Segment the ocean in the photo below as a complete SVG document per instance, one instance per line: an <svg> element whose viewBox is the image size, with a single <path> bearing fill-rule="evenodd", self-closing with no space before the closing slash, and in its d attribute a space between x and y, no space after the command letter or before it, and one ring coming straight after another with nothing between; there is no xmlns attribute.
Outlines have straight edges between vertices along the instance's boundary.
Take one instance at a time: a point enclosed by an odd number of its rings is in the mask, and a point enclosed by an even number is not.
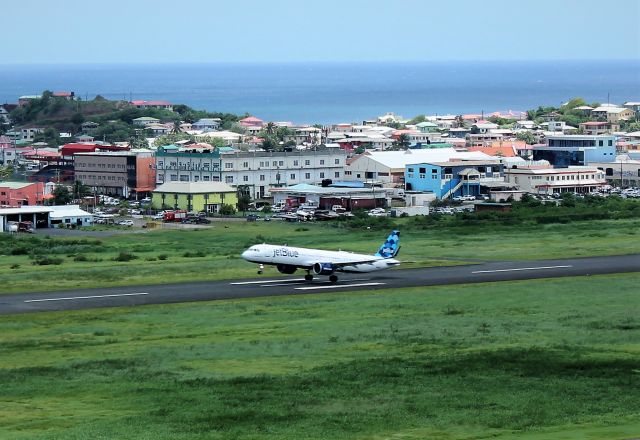
<svg viewBox="0 0 640 440"><path fill-rule="evenodd" d="M460 62L384 63L197 64L83 65L0 65L0 102L16 102L19 96L39 93L45 89L73 91L83 99L101 95L110 99L162 99L200 109L243 114L248 113L268 121L292 121L296 123L320 123L359 122L391 111L408 118L420 114L457 114L502 111L523 111L539 106L557 106L573 97L582 97L588 101L621 103L629 100L640 101L640 60L624 61Z"/></svg>

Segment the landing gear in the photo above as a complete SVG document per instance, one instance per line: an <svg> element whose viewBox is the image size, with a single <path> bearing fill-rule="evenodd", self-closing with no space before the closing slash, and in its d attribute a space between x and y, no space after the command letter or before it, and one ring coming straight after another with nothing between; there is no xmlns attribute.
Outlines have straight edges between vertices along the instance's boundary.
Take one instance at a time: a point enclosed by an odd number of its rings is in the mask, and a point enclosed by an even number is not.
<svg viewBox="0 0 640 440"><path fill-rule="evenodd" d="M263 274L264 269L264 265L262 264L260 264L258 268L258 272L256 272L260 275Z"/></svg>
<svg viewBox="0 0 640 440"><path fill-rule="evenodd" d="M336 282L337 284L338 279L337 275L331 275L329 278L330 282L335 284Z"/></svg>
<svg viewBox="0 0 640 440"><path fill-rule="evenodd" d="M313 275L309 273L308 273L304 276L306 282L307 281L312 281L313 279Z"/></svg>

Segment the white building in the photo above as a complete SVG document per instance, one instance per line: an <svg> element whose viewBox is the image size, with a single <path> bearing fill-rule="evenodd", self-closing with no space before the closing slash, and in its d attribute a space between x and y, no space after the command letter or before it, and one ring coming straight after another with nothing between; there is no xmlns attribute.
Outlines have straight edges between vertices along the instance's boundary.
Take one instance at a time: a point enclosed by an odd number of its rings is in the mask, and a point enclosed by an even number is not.
<svg viewBox="0 0 640 440"><path fill-rule="evenodd" d="M571 166L567 168L516 168L504 169L505 181L515 185L521 190L529 193L538 194L547 194L567 192L590 193L606 183L604 172L596 167L592 166Z"/></svg>
<svg viewBox="0 0 640 440"><path fill-rule="evenodd" d="M75 225L74 227L85 226L91 226L93 223L93 215L79 208L79 205L59 205L48 207L52 210L49 215L49 223L50 227L59 227L58 225L62 224L66 227L71 227Z"/></svg>
<svg viewBox="0 0 640 440"><path fill-rule="evenodd" d="M489 155L479 152L460 152L452 148L438 148L436 149L424 149L400 151L368 151L352 159L345 170L344 180L351 181L363 181L381 183L386 186L404 186L405 165L413 163L443 162L455 159L462 160L481 160L492 159Z"/></svg>
<svg viewBox="0 0 640 440"><path fill-rule="evenodd" d="M221 122L221 118L202 118L192 124L190 128L193 130L197 130L205 132L217 130L220 126Z"/></svg>
<svg viewBox="0 0 640 440"><path fill-rule="evenodd" d="M222 181L228 184L242 189L253 198L270 197L270 188L290 186L302 183L317 184L326 179L339 180L344 180L344 172L346 164L346 152L339 148L320 148L316 150L310 150L286 152L270 152L264 151L223 153L220 157Z"/></svg>

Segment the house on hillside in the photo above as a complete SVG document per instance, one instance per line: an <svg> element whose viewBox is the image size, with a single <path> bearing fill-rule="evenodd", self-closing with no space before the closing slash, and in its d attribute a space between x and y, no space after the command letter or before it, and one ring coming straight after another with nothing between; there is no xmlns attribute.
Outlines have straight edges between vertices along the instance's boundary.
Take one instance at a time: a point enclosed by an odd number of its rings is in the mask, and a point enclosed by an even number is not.
<svg viewBox="0 0 640 440"><path fill-rule="evenodd" d="M253 127L262 128L264 124L264 121L258 118L253 116L249 116L239 121L239 125L242 127L248 128Z"/></svg>
<svg viewBox="0 0 640 440"><path fill-rule="evenodd" d="M635 117L635 112L628 108L622 107L618 107L603 105L592 110L591 115L595 118L604 120L608 122L617 123L622 120L626 120L631 119Z"/></svg>
<svg viewBox="0 0 640 440"><path fill-rule="evenodd" d="M197 121L191 124L191 130L197 130L205 132L208 131L214 131L220 128L221 122L221 118L202 118Z"/></svg>
<svg viewBox="0 0 640 440"><path fill-rule="evenodd" d="M162 100L152 100L148 101L144 100L134 100L129 103L133 106L140 109L162 109L166 110L173 111L173 106L170 102Z"/></svg>
<svg viewBox="0 0 640 440"><path fill-rule="evenodd" d="M133 124L139 126L146 126L152 124L157 124L161 121L159 119L151 117L144 116L142 117L136 118L132 120Z"/></svg>

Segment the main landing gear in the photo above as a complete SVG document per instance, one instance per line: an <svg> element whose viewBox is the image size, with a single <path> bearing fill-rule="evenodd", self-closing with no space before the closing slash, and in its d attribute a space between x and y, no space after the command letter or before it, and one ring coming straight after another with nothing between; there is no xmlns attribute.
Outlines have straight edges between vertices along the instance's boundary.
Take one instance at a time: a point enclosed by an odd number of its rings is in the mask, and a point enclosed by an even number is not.
<svg viewBox="0 0 640 440"><path fill-rule="evenodd" d="M333 284L337 283L338 279L338 276L336 275L330 275L329 277L329 281ZM313 274L309 273L307 273L304 277L305 281L310 282L312 281L314 277Z"/></svg>
<svg viewBox="0 0 640 440"><path fill-rule="evenodd" d="M258 271L256 272L260 275L263 274L264 269L264 265L262 264L261 263L258 267Z"/></svg>

